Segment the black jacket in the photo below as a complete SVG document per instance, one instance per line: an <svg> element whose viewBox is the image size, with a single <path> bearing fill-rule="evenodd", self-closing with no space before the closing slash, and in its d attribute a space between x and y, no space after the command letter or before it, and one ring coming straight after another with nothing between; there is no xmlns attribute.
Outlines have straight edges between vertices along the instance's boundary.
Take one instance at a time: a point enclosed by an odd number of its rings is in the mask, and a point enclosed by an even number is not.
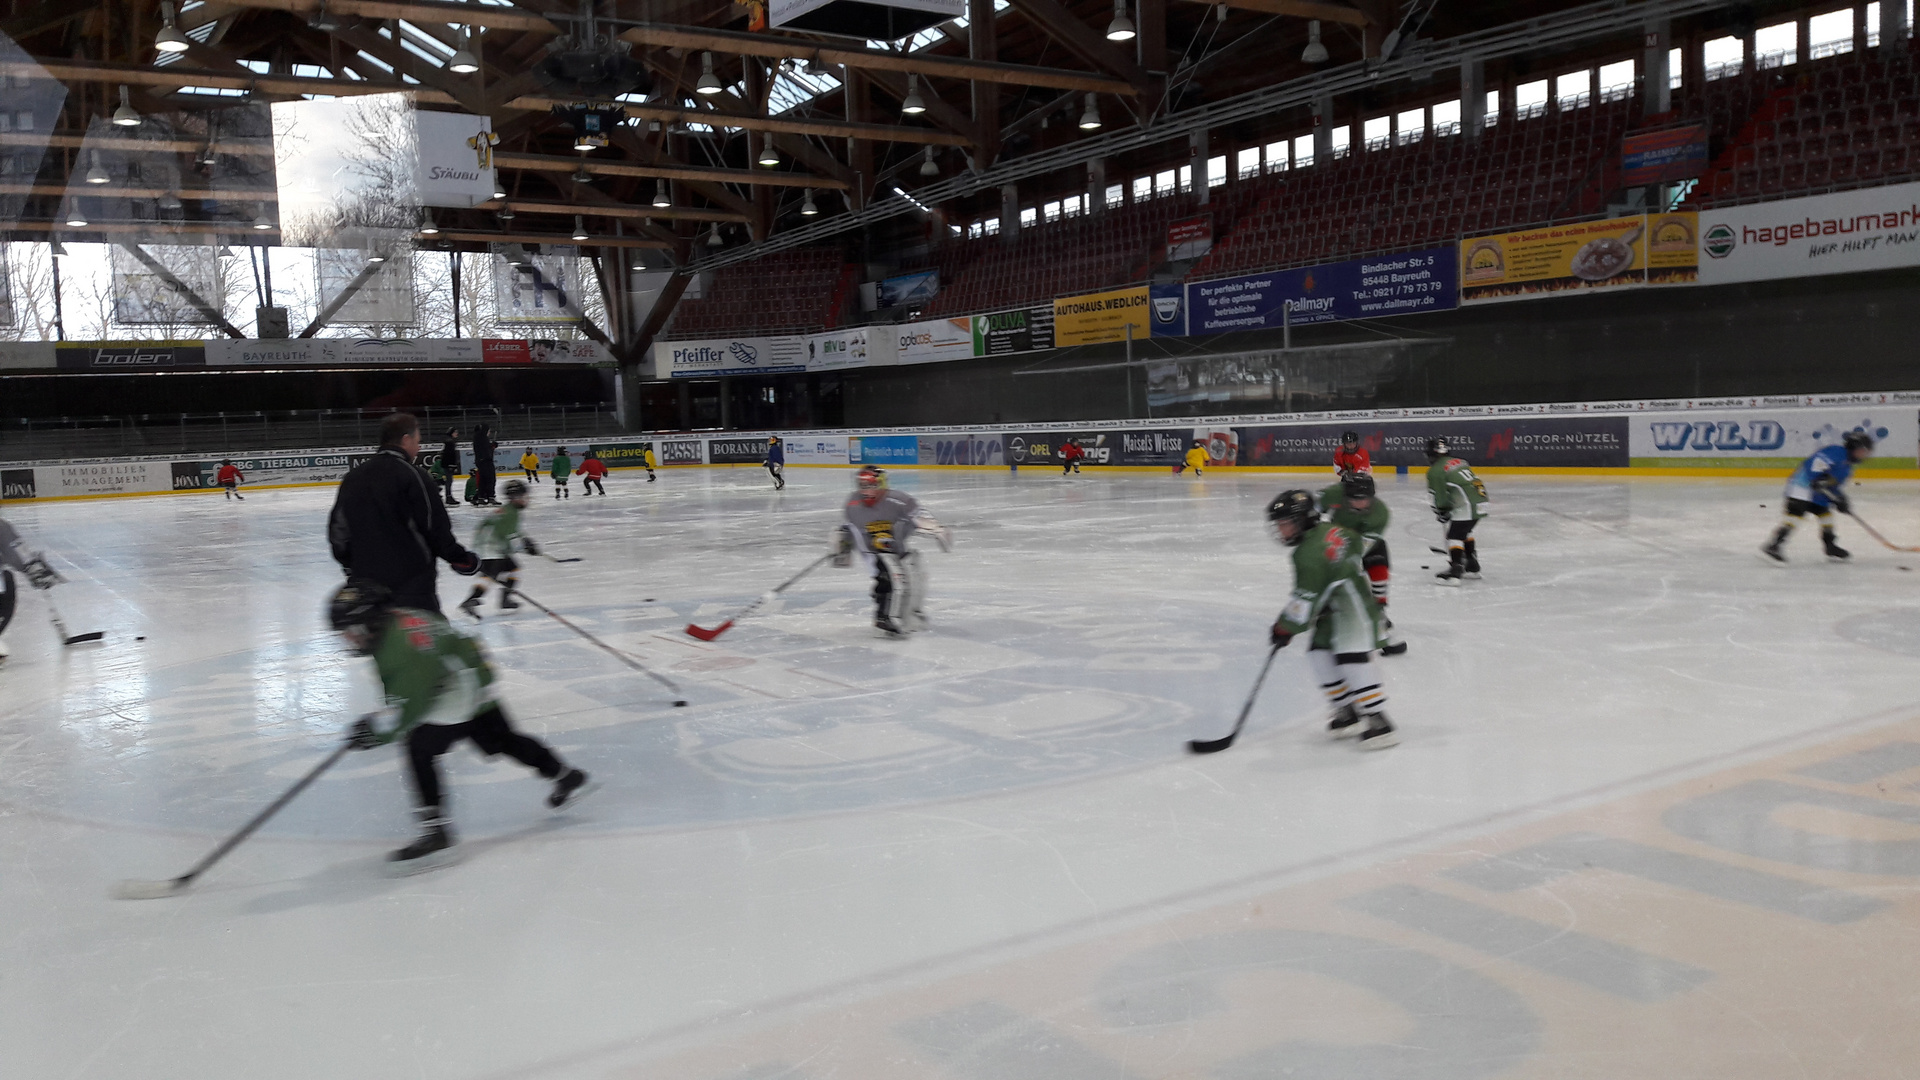
<svg viewBox="0 0 1920 1080"><path fill-rule="evenodd" d="M394 592L394 604L439 612L436 590L437 558L471 562L476 558L454 538L449 518L430 477L396 448L386 447L371 458L354 467L341 482L328 523L328 537L333 557L346 569L349 578L367 578L385 585Z"/></svg>
<svg viewBox="0 0 1920 1080"><path fill-rule="evenodd" d="M495 471L495 451L498 444L492 439L490 431L477 431L473 439L473 448L475 456L474 472L478 475L492 475Z"/></svg>
<svg viewBox="0 0 1920 1080"><path fill-rule="evenodd" d="M450 478L460 473L460 455L457 440L448 437L443 443L440 459L442 464L447 470L447 474Z"/></svg>

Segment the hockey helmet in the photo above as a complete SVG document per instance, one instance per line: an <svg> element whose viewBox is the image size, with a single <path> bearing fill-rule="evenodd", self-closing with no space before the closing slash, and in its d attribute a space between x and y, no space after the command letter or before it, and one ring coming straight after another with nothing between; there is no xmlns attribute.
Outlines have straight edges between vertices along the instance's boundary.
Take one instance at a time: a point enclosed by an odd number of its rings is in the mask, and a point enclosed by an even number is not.
<svg viewBox="0 0 1920 1080"><path fill-rule="evenodd" d="M1849 455L1854 460L1862 460L1871 454L1875 447L1874 439L1867 433L1857 429L1846 433L1843 439L1843 444ZM1866 452L1855 457L1855 452L1862 450Z"/></svg>
<svg viewBox="0 0 1920 1080"><path fill-rule="evenodd" d="M352 579L337 590L329 600L327 616L330 626L345 636L356 652L364 655L371 652L378 642L379 632L384 625L392 604L392 593L385 585L366 579Z"/></svg>
<svg viewBox="0 0 1920 1080"><path fill-rule="evenodd" d="M1307 531L1319 522L1319 511L1311 494L1305 490L1291 489L1281 493L1270 502L1267 508L1267 517L1278 539L1288 546L1297 546ZM1290 535L1280 527L1285 523L1291 523L1294 527Z"/></svg>
<svg viewBox="0 0 1920 1080"><path fill-rule="evenodd" d="M502 488L502 492L508 500L523 499L529 497L529 488L523 480L509 480Z"/></svg>
<svg viewBox="0 0 1920 1080"><path fill-rule="evenodd" d="M1430 462L1450 455L1450 446L1448 440L1442 436L1427 440L1425 447L1425 453Z"/></svg>
<svg viewBox="0 0 1920 1080"><path fill-rule="evenodd" d="M1357 447L1360 441L1358 432L1350 429L1343 432L1341 440L1343 446L1352 447Z"/></svg>
<svg viewBox="0 0 1920 1080"><path fill-rule="evenodd" d="M859 498L869 506L877 502L889 485L884 470L871 466L863 466L856 475L856 491Z"/></svg>
<svg viewBox="0 0 1920 1080"><path fill-rule="evenodd" d="M1350 471L1343 475L1341 482L1344 493L1350 499L1366 498L1371 499L1376 496L1376 484L1373 476L1355 471Z"/></svg>

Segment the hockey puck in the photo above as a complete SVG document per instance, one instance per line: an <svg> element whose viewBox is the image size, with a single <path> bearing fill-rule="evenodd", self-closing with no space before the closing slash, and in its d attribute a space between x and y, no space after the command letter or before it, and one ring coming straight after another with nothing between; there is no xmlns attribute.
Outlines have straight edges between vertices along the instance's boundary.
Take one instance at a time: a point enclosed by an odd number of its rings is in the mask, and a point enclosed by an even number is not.
<svg viewBox="0 0 1920 1080"><path fill-rule="evenodd" d="M1431 568L1426 564L1422 564L1420 568L1423 570L1427 570Z"/></svg>
<svg viewBox="0 0 1920 1080"><path fill-rule="evenodd" d="M1902 571L1908 571L1911 569L1906 566L1901 566L1898 568Z"/></svg>
<svg viewBox="0 0 1920 1080"><path fill-rule="evenodd" d="M681 699L673 702L674 707L686 707L688 704L687 700Z"/></svg>
<svg viewBox="0 0 1920 1080"><path fill-rule="evenodd" d="M655 602L653 598L645 598L643 602L650 603Z"/></svg>
<svg viewBox="0 0 1920 1080"><path fill-rule="evenodd" d="M146 640L145 636L136 636L136 641L142 641ZM1905 569L1904 567L1901 569Z"/></svg>

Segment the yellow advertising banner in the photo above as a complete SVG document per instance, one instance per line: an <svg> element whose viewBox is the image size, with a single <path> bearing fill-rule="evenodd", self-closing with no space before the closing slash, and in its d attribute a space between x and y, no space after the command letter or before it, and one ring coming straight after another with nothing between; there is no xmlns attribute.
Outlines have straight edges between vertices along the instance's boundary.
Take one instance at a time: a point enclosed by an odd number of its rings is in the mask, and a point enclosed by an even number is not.
<svg viewBox="0 0 1920 1080"><path fill-rule="evenodd" d="M1460 294L1463 302L1521 299L1555 292L1694 281L1697 275L1697 215L1690 213L1663 213L1558 225L1470 239L1461 244Z"/></svg>
<svg viewBox="0 0 1920 1080"><path fill-rule="evenodd" d="M1054 299L1054 345L1058 347L1124 341L1127 337L1126 327L1132 325L1132 339L1143 340L1150 336L1149 289L1145 286Z"/></svg>

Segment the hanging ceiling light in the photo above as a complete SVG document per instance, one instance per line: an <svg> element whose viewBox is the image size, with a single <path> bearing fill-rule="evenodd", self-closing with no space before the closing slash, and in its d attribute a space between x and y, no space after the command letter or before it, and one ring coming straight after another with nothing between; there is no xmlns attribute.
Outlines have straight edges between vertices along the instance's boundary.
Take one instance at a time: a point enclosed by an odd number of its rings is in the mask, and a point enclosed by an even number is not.
<svg viewBox="0 0 1920 1080"><path fill-rule="evenodd" d="M110 182L110 176L100 163L99 154L96 150L90 152L90 166L84 176L85 183L96 185L103 185Z"/></svg>
<svg viewBox="0 0 1920 1080"><path fill-rule="evenodd" d="M67 226L78 228L88 226L88 221L80 204L81 200L76 199L66 221Z"/></svg>
<svg viewBox="0 0 1920 1080"><path fill-rule="evenodd" d="M574 229L571 235L571 239L575 241L584 241L589 239L589 235L584 226L583 215L576 215Z"/></svg>
<svg viewBox="0 0 1920 1080"><path fill-rule="evenodd" d="M154 44L155 49L164 53L177 54L187 51L191 44L188 38L180 32L176 25L174 7L171 2L163 2L161 6L163 25L157 33Z"/></svg>
<svg viewBox="0 0 1920 1080"><path fill-rule="evenodd" d="M383 252L376 248L369 251L366 256L366 263L376 265L386 262L386 256Z"/></svg>
<svg viewBox="0 0 1920 1080"><path fill-rule="evenodd" d="M724 240L722 237L719 225L715 224L710 230L706 243L710 247L717 248L724 245Z"/></svg>
<svg viewBox="0 0 1920 1080"><path fill-rule="evenodd" d="M697 93L703 96L709 96L723 92L724 87L718 79L714 72L713 54L709 52L702 52L702 73L697 82L695 89Z"/></svg>
<svg viewBox="0 0 1920 1080"><path fill-rule="evenodd" d="M157 203L159 209L169 212L180 211L183 207L183 203L177 194L171 191L167 191L158 198Z"/></svg>
<svg viewBox="0 0 1920 1080"><path fill-rule="evenodd" d="M66 257L67 251L61 242L56 239L51 241L50 246L50 253L52 257L57 259Z"/></svg>
<svg viewBox="0 0 1920 1080"><path fill-rule="evenodd" d="M575 171L572 175L572 181L575 183L588 184L593 182L594 177L587 169L583 162Z"/></svg>
<svg viewBox="0 0 1920 1080"><path fill-rule="evenodd" d="M274 226L273 222L267 215L263 207L257 215L252 224L252 228L259 231L264 231L271 230Z"/></svg>
<svg viewBox="0 0 1920 1080"><path fill-rule="evenodd" d="M322 0L318 11L308 19L309 28L325 33L333 33L342 29L343 24L339 17L329 12L326 0Z"/></svg>
<svg viewBox="0 0 1920 1080"><path fill-rule="evenodd" d="M1301 60L1306 63L1313 64L1318 64L1327 62L1329 58L1328 50L1321 40L1321 24L1319 20L1310 20L1309 25L1309 40L1301 55Z"/></svg>
<svg viewBox="0 0 1920 1080"><path fill-rule="evenodd" d="M500 177L499 171L495 169L493 175L494 175L493 186L493 199L504 199L508 197L508 193L504 184Z"/></svg>
<svg viewBox="0 0 1920 1080"><path fill-rule="evenodd" d="M502 207L496 214L502 222L511 222L515 216L512 206L508 205Z"/></svg>
<svg viewBox="0 0 1920 1080"><path fill-rule="evenodd" d="M217 257L221 259L231 259L236 257L235 253L227 244L222 244L218 250Z"/></svg>
<svg viewBox="0 0 1920 1080"><path fill-rule="evenodd" d="M927 107L918 90L918 76L914 73L909 73L908 91L903 101L901 110L904 115L917 115L927 112Z"/></svg>
<svg viewBox="0 0 1920 1080"><path fill-rule="evenodd" d="M130 92L127 84L121 84L119 88L120 96L120 104L112 116L112 123L118 126L128 127L139 125L142 121L140 114L132 108L130 101Z"/></svg>
<svg viewBox="0 0 1920 1080"><path fill-rule="evenodd" d="M1105 34L1108 40L1116 42L1130 41L1136 37L1136 27L1127 14L1125 0L1115 0L1114 13Z"/></svg>
<svg viewBox="0 0 1920 1080"><path fill-rule="evenodd" d="M1085 96L1085 108L1077 126L1081 129L1089 131L1099 129L1102 125L1097 104L1097 98L1095 92L1087 92Z"/></svg>
<svg viewBox="0 0 1920 1080"><path fill-rule="evenodd" d="M934 149L932 145L927 145L924 150L923 161L919 168L919 175L926 177L939 176L939 168L934 159Z"/></svg>
<svg viewBox="0 0 1920 1080"><path fill-rule="evenodd" d="M422 235L437 235L440 230L432 216L430 211L423 211L422 221L419 230Z"/></svg>
<svg viewBox="0 0 1920 1080"><path fill-rule="evenodd" d="M780 157L770 138L763 139L761 151L757 159L758 164L765 167L775 167L781 163Z"/></svg>
<svg viewBox="0 0 1920 1080"><path fill-rule="evenodd" d="M800 212L802 216L814 216L818 214L819 210L813 199L811 188L804 189L804 197Z"/></svg>
<svg viewBox="0 0 1920 1080"><path fill-rule="evenodd" d="M459 74L471 74L480 70L480 63L471 49L472 36L470 28L464 28L460 47L447 63L447 70Z"/></svg>
<svg viewBox="0 0 1920 1080"><path fill-rule="evenodd" d="M665 180L656 180L656 191L652 201L653 207L666 208L672 205Z"/></svg>

